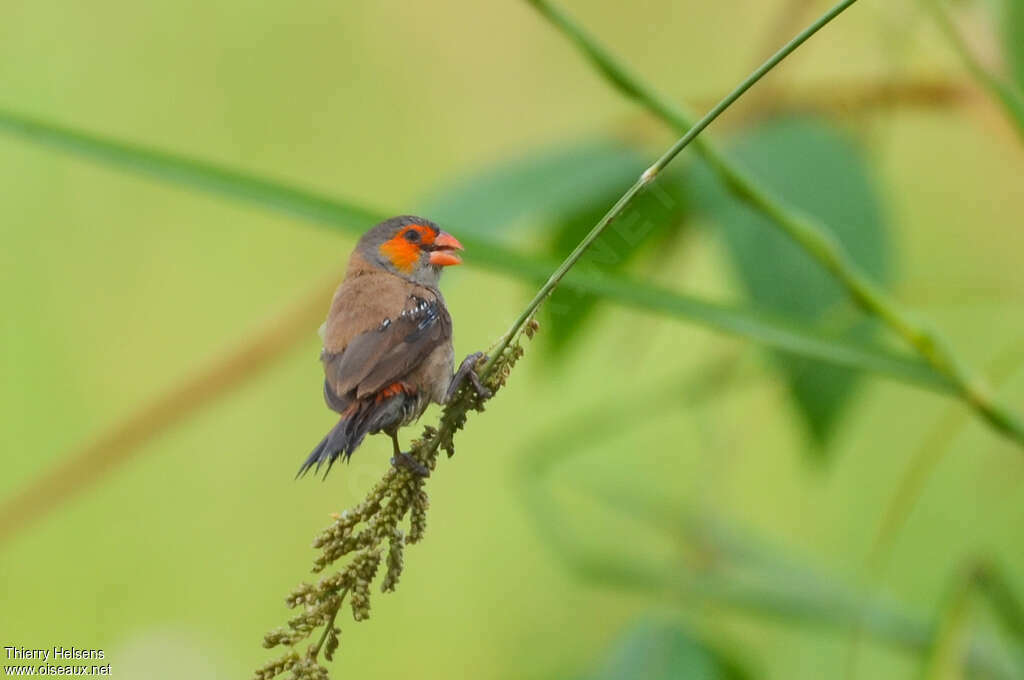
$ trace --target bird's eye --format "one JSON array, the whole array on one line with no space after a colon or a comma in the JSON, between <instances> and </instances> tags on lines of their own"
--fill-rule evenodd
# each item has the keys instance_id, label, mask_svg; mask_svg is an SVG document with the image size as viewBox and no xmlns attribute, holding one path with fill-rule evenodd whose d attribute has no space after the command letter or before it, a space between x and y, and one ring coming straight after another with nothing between
<instances>
[{"instance_id":1,"label":"bird's eye","mask_svg":"<svg viewBox=\"0 0 1024 680\"><path fill-rule=\"evenodd\" d=\"M414 229L410 229L405 231L403 235L406 240L412 243L416 243L419 242L421 237L418 231Z\"/></svg>"}]
</instances>

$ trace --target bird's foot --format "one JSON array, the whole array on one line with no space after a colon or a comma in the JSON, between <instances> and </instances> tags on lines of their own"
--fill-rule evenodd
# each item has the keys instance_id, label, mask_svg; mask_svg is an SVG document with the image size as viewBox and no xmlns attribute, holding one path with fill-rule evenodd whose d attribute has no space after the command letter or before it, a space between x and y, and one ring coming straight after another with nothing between
<instances>
[{"instance_id":1,"label":"bird's foot","mask_svg":"<svg viewBox=\"0 0 1024 680\"><path fill-rule=\"evenodd\" d=\"M486 358L483 352L476 352L469 355L464 359L455 373L445 396L445 403L448 403L464 382L468 379L473 386L477 394L483 401L493 396L492 391L484 386L481 382L475 368L480 359Z\"/></svg>"},{"instance_id":2,"label":"bird's foot","mask_svg":"<svg viewBox=\"0 0 1024 680\"><path fill-rule=\"evenodd\" d=\"M416 459L408 452L400 452L391 458L391 462L394 467L400 469L405 469L415 476L425 478L430 476L430 470L423 464Z\"/></svg>"}]
</instances>

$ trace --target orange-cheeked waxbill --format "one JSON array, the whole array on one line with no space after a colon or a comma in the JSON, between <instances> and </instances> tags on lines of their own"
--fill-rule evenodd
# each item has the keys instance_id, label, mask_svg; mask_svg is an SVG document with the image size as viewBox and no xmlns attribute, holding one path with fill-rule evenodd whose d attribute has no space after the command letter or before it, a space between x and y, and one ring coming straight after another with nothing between
<instances>
[{"instance_id":1,"label":"orange-cheeked waxbill","mask_svg":"<svg viewBox=\"0 0 1024 680\"><path fill-rule=\"evenodd\" d=\"M327 463L327 471L340 456L347 460L368 434L387 433L393 441L395 457L392 462L425 476L428 470L399 448L397 429L418 419L430 402L446 403L467 376L484 398L490 395L471 372L481 353L469 355L455 374L451 319L438 285L443 268L461 263L459 241L429 220L412 216L398 216L379 223L362 236L350 258L344 280L335 293L322 332L323 346L321 355L325 376L323 388L326 404L340 415L340 420L316 446L299 470L299 475Z\"/></svg>"}]
</instances>

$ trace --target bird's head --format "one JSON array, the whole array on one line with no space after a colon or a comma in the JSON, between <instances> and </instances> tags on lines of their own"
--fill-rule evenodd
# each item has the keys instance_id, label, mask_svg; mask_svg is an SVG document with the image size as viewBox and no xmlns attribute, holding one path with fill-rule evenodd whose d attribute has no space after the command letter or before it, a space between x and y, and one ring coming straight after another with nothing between
<instances>
[{"instance_id":1,"label":"bird's head","mask_svg":"<svg viewBox=\"0 0 1024 680\"><path fill-rule=\"evenodd\" d=\"M443 267L460 264L462 259L454 252L464 249L456 238L440 229L436 224L423 218L407 215L392 218L380 223L363 235L356 249L369 261L401 277L420 284L436 286Z\"/></svg>"}]
</instances>

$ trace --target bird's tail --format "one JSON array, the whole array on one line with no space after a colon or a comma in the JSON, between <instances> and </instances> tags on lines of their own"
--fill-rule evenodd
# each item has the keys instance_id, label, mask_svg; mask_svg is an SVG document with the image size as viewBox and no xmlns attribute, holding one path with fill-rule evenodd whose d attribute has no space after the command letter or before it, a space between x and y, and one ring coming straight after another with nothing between
<instances>
[{"instance_id":1,"label":"bird's tail","mask_svg":"<svg viewBox=\"0 0 1024 680\"><path fill-rule=\"evenodd\" d=\"M298 471L297 477L304 476L314 465L318 473L322 465L327 464L326 475L330 470L336 460L343 457L347 460L362 441L366 434L365 429L358 427L358 413L343 414L340 420L327 434L313 450Z\"/></svg>"},{"instance_id":2,"label":"bird's tail","mask_svg":"<svg viewBox=\"0 0 1024 680\"><path fill-rule=\"evenodd\" d=\"M389 395L384 399L373 399L354 402L342 412L340 420L312 451L297 473L297 478L302 476L315 466L317 473L326 462L325 478L337 458L343 458L347 461L369 433L379 432L390 423L401 416L403 404L407 401L404 394Z\"/></svg>"},{"instance_id":3,"label":"bird's tail","mask_svg":"<svg viewBox=\"0 0 1024 680\"><path fill-rule=\"evenodd\" d=\"M409 421L415 415L418 402L414 395L401 388L401 383L396 383L396 387L385 389L372 398L352 402L341 414L339 422L334 426L314 449L299 469L297 478L303 475L315 466L317 472L326 463L325 477L338 457L348 460L367 435L386 430L390 427Z\"/></svg>"}]
</instances>

